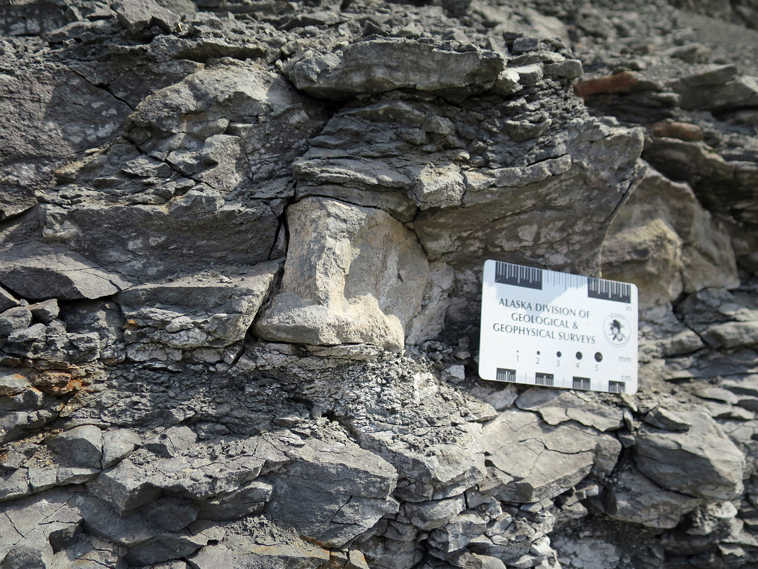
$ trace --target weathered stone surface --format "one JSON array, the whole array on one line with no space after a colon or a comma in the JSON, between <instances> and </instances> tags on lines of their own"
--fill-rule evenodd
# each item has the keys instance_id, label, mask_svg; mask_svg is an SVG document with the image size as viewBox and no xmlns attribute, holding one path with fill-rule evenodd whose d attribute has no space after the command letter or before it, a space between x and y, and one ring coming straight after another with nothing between
<instances>
[{"instance_id":1,"label":"weathered stone surface","mask_svg":"<svg viewBox=\"0 0 758 569\"><path fill-rule=\"evenodd\" d=\"M300 534L314 539L321 543L334 547L342 546L371 527L383 516L397 511L399 505L391 496L397 481L397 473L394 467L382 458L347 441L338 439L330 444L313 440L298 448L293 448L287 452L294 462L287 470L287 475L276 479L273 483L274 489L266 511L272 520L282 525L296 528Z\"/></svg>"},{"instance_id":2,"label":"weathered stone surface","mask_svg":"<svg viewBox=\"0 0 758 569\"><path fill-rule=\"evenodd\" d=\"M588 271L597 264L597 257L589 254L600 243L587 241L604 232L612 212L622 202L635 174L635 162L641 151L642 139L639 132L605 126L590 121L572 125L560 156L523 166L479 171L466 174L468 190L464 198L462 210L441 209L422 212L414 223L421 242L431 260L443 260L457 268L473 266L497 249L498 255L544 263L554 267L564 266L571 250L574 264ZM571 194L579 188L590 189L592 198L574 199ZM565 223L550 212L560 211L567 214L572 223ZM595 178L600 162L606 175L601 178ZM577 256L578 251L586 251L588 256L579 260ZM600 139L604 140L602 154L596 144Z\"/></svg>"},{"instance_id":3,"label":"weathered stone surface","mask_svg":"<svg viewBox=\"0 0 758 569\"><path fill-rule=\"evenodd\" d=\"M758 170L754 162L739 159L727 160L704 142L691 142L668 138L656 138L646 145L644 158L663 174L675 181L684 181L689 183L703 206L712 212L732 215L739 222L755 225L758 221L758 213L752 205L756 198L755 180L758 176Z\"/></svg>"},{"instance_id":4,"label":"weathered stone surface","mask_svg":"<svg viewBox=\"0 0 758 569\"><path fill-rule=\"evenodd\" d=\"M393 39L379 39L355 43L346 47L340 52L320 55L310 54L288 66L286 73L297 88L315 96L327 98L341 98L368 93L379 93L396 89L409 89L453 95L458 95L485 90L493 84L503 67L503 61L497 54L476 49L458 50L413 40Z\"/></svg>"},{"instance_id":5,"label":"weathered stone surface","mask_svg":"<svg viewBox=\"0 0 758 569\"><path fill-rule=\"evenodd\" d=\"M102 435L102 467L105 468L112 466L131 453L141 441L139 435L127 429L106 430Z\"/></svg>"},{"instance_id":6,"label":"weathered stone surface","mask_svg":"<svg viewBox=\"0 0 758 569\"><path fill-rule=\"evenodd\" d=\"M639 288L640 301L645 306L674 300L683 292L691 293L706 287L733 287L739 283L735 258L728 233L700 204L687 184L675 183L648 167L630 199L620 209L609 229L602 249L603 275L612 279L635 282Z\"/></svg>"},{"instance_id":7,"label":"weathered stone surface","mask_svg":"<svg viewBox=\"0 0 758 569\"><path fill-rule=\"evenodd\" d=\"M259 264L243 275L231 277L211 274L202 274L185 277L165 283L148 284L131 288L119 294L117 299L127 320L125 339L130 357L138 361L169 350L185 350L210 347L223 347L242 340L266 297L280 266L278 262Z\"/></svg>"},{"instance_id":8,"label":"weathered stone surface","mask_svg":"<svg viewBox=\"0 0 758 569\"><path fill-rule=\"evenodd\" d=\"M6 338L16 331L23 330L31 325L32 319L32 314L28 307L22 306L8 309L0 314L0 337Z\"/></svg>"},{"instance_id":9,"label":"weathered stone surface","mask_svg":"<svg viewBox=\"0 0 758 569\"><path fill-rule=\"evenodd\" d=\"M209 462L202 458L182 455L154 460L150 460L151 454L141 449L105 471L87 486L92 494L110 504L121 514L145 505L157 498L163 490L168 490L200 500L208 499L234 490L257 477L265 460L247 455L232 457L215 462Z\"/></svg>"},{"instance_id":10,"label":"weathered stone surface","mask_svg":"<svg viewBox=\"0 0 758 569\"><path fill-rule=\"evenodd\" d=\"M25 269L24 287L46 286L45 296L29 296L0 279L0 543L15 542L0 558L3 569L250 567L337 569L579 569L754 566L757 558L756 470L758 209L755 82L758 34L690 11L750 21L754 0L638 0L630 4L479 0L300 2L229 0L19 0L0 2L0 250L45 260ZM476 368L481 262L486 257L635 281L641 290L640 390L634 396L545 390L477 381ZM311 338L270 342L250 329L275 297L295 292L303 307L323 309L314 325L307 311L295 315ZM102 428L102 457L87 467L69 465L70 449L57 454L44 442L90 426ZM296 284L271 279L259 290L242 282L263 263L284 258ZM353 213L317 221L293 211L324 202ZM690 414L700 406L722 430L714 435ZM64 484L65 503L37 508ZM85 290L95 270L104 290ZM688 481L692 488L666 488L668 480ZM97 452L97 436L76 439ZM592 76L570 88L585 66ZM17 526L27 515L39 528Z\"/></svg>"},{"instance_id":11,"label":"weathered stone surface","mask_svg":"<svg viewBox=\"0 0 758 569\"><path fill-rule=\"evenodd\" d=\"M600 431L616 430L622 426L622 412L618 409L605 405L593 400L592 395L559 390L549 390L541 388L529 389L516 400L516 404L520 409L538 412L543 420L550 425L557 425L564 422L573 420L586 426L593 427Z\"/></svg>"},{"instance_id":12,"label":"weathered stone surface","mask_svg":"<svg viewBox=\"0 0 758 569\"><path fill-rule=\"evenodd\" d=\"M536 414L523 411L508 410L483 428L483 445L487 459L491 465L488 469L488 478L482 487L500 499L520 503L535 502L547 497L552 498L580 481L592 471L596 454L602 447L601 442L609 437L584 428L571 425L562 425L555 427L544 426ZM615 454L620 451L620 444Z\"/></svg>"},{"instance_id":13,"label":"weathered stone surface","mask_svg":"<svg viewBox=\"0 0 758 569\"><path fill-rule=\"evenodd\" d=\"M0 566L17 569L35 568L44 569L54 566L55 542L56 535L78 526L81 521L81 515L70 503L72 495L68 492L56 490L4 505L0 509Z\"/></svg>"},{"instance_id":14,"label":"weathered stone surface","mask_svg":"<svg viewBox=\"0 0 758 569\"><path fill-rule=\"evenodd\" d=\"M49 299L42 302L33 304L28 307L35 319L45 324L49 324L59 316L60 308L57 299Z\"/></svg>"},{"instance_id":15,"label":"weathered stone surface","mask_svg":"<svg viewBox=\"0 0 758 569\"><path fill-rule=\"evenodd\" d=\"M54 297L71 300L78 299L94 299L112 295L127 286L126 282L116 275L102 270L82 256L54 247L37 243L29 243L8 247L0 252L0 282L25 298L39 300Z\"/></svg>"},{"instance_id":16,"label":"weathered stone surface","mask_svg":"<svg viewBox=\"0 0 758 569\"><path fill-rule=\"evenodd\" d=\"M3 75L0 81L0 128L5 134L5 143L0 153L0 219L12 218L37 205L33 190L45 185L54 169L80 152L108 141L117 133L130 109L125 103L114 98L106 91L91 84L68 67L38 60L33 64L17 66L17 73ZM68 11L47 3L48 13L54 14L60 25L72 20L71 12L61 21L59 16ZM19 20L24 25L34 23L34 18L22 16ZM31 33L40 33L39 27Z\"/></svg>"},{"instance_id":17,"label":"weathered stone surface","mask_svg":"<svg viewBox=\"0 0 758 569\"><path fill-rule=\"evenodd\" d=\"M330 556L328 551L320 547L299 540L290 543L260 544L241 536L228 536L221 544L204 547L198 554L189 559L189 566L193 569L216 569L220 567L264 567L272 569L318 569L329 561Z\"/></svg>"},{"instance_id":18,"label":"weathered stone surface","mask_svg":"<svg viewBox=\"0 0 758 569\"><path fill-rule=\"evenodd\" d=\"M157 2L153 0L132 0L130 1L119 1L114 4L114 9L120 22L131 34L138 35L145 31L149 30L150 26L155 25L166 31L173 31L179 22L179 16Z\"/></svg>"},{"instance_id":19,"label":"weathered stone surface","mask_svg":"<svg viewBox=\"0 0 758 569\"><path fill-rule=\"evenodd\" d=\"M649 527L663 529L676 527L680 522L683 516L694 509L700 503L700 499L669 491L661 488L633 469L623 470L614 486L608 492L605 505L606 513L613 518L627 522L636 523Z\"/></svg>"},{"instance_id":20,"label":"weathered stone surface","mask_svg":"<svg viewBox=\"0 0 758 569\"><path fill-rule=\"evenodd\" d=\"M454 517L467 507L463 495L451 498L430 502L407 503L402 510L412 525L421 530L431 530L436 529L446 524L448 520Z\"/></svg>"},{"instance_id":21,"label":"weathered stone surface","mask_svg":"<svg viewBox=\"0 0 758 569\"><path fill-rule=\"evenodd\" d=\"M83 425L66 431L48 440L47 444L57 453L62 463L77 467L101 468L103 452L103 435L101 430L93 425Z\"/></svg>"},{"instance_id":22,"label":"weathered stone surface","mask_svg":"<svg viewBox=\"0 0 758 569\"><path fill-rule=\"evenodd\" d=\"M664 488L692 496L713 499L730 499L742 492L743 485L742 480L745 463L744 455L724 433L710 416L702 411L679 412L690 427L687 432L667 432L645 426L640 430L635 448L635 463L641 472Z\"/></svg>"},{"instance_id":23,"label":"weathered stone surface","mask_svg":"<svg viewBox=\"0 0 758 569\"><path fill-rule=\"evenodd\" d=\"M288 208L288 222L291 229L290 242L281 288L256 324L256 334L267 340L312 344L366 343L397 350L403 346L406 326L419 309L428 274L428 265L419 244L410 232L384 212L323 198L306 198Z\"/></svg>"},{"instance_id":24,"label":"weathered stone surface","mask_svg":"<svg viewBox=\"0 0 758 569\"><path fill-rule=\"evenodd\" d=\"M721 65L708 68L695 74L684 77L673 83L673 88L681 95L681 107L688 109L723 110L733 108L741 108L754 106L758 104L758 82L755 77L745 76L738 76L737 68L733 65Z\"/></svg>"}]
</instances>

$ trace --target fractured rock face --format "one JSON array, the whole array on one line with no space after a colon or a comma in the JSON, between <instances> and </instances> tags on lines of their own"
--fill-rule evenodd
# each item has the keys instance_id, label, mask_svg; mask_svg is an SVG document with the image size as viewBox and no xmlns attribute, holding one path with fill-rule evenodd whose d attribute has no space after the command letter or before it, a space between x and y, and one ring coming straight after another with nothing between
<instances>
[{"instance_id":1,"label":"fractured rock face","mask_svg":"<svg viewBox=\"0 0 758 569\"><path fill-rule=\"evenodd\" d=\"M616 439L589 429L570 424L551 427L542 424L537 415L529 412L508 410L483 428L483 444L488 465L488 477L481 487L499 499L520 503L536 502L544 498L551 498L563 492L565 488L575 485L591 472L603 453L611 450L603 460L611 463L602 466L610 472L622 447Z\"/></svg>"},{"instance_id":2,"label":"fractured rock face","mask_svg":"<svg viewBox=\"0 0 758 569\"><path fill-rule=\"evenodd\" d=\"M556 268L567 267L571 257L573 266L585 271L596 270L598 237L603 233L615 208L622 202L635 176L635 162L642 149L642 138L640 132L607 127L592 121L571 125L569 138L560 149L556 148L556 156L527 165L466 172L467 191L463 198L462 210L442 209L422 212L413 224L431 260L442 260L456 267L471 267L474 263L494 255L501 257L508 255L515 260L546 264Z\"/></svg>"},{"instance_id":3,"label":"fractured rock face","mask_svg":"<svg viewBox=\"0 0 758 569\"><path fill-rule=\"evenodd\" d=\"M112 295L129 285L116 274L106 272L80 255L58 248L37 243L28 243L22 245L12 246L0 252L0 282L23 297L38 300L54 297L65 299L94 299Z\"/></svg>"},{"instance_id":4,"label":"fractured rock face","mask_svg":"<svg viewBox=\"0 0 758 569\"><path fill-rule=\"evenodd\" d=\"M130 288L118 295L117 300L122 307L127 323L125 338L130 356L138 360L150 355L168 354L178 350L224 347L242 340L266 297L280 266L277 261L257 265L245 275L230 277L208 274L193 275L164 283L149 284Z\"/></svg>"},{"instance_id":5,"label":"fractured rock face","mask_svg":"<svg viewBox=\"0 0 758 569\"><path fill-rule=\"evenodd\" d=\"M391 349L403 347L406 326L419 309L428 274L428 265L420 246L413 235L398 222L382 211L323 198L306 198L288 208L288 219L291 235L281 288L256 325L256 334L267 340L323 345L346 343L372 344Z\"/></svg>"},{"instance_id":6,"label":"fractured rock face","mask_svg":"<svg viewBox=\"0 0 758 569\"><path fill-rule=\"evenodd\" d=\"M333 547L342 546L371 527L383 516L397 511L398 504L391 496L397 481L397 473L394 467L382 458L349 442L336 440L330 443L311 441L303 447L293 449L288 453L295 462L288 468L286 476L278 477L267 510L270 517L281 524L293 527L301 534Z\"/></svg>"},{"instance_id":7,"label":"fractured rock face","mask_svg":"<svg viewBox=\"0 0 758 569\"><path fill-rule=\"evenodd\" d=\"M679 414L691 425L687 432L669 432L645 426L640 431L635 449L635 462L639 470L664 488L692 496L713 499L729 500L741 493L743 486L742 478L746 458L733 442L725 436L713 419L702 410Z\"/></svg>"},{"instance_id":8,"label":"fractured rock face","mask_svg":"<svg viewBox=\"0 0 758 569\"><path fill-rule=\"evenodd\" d=\"M626 470L620 475L616 484L610 489L605 506L607 514L615 519L635 523L654 528L672 528L677 526L685 514L693 510L701 501L697 498L662 489L635 470Z\"/></svg>"},{"instance_id":9,"label":"fractured rock face","mask_svg":"<svg viewBox=\"0 0 758 569\"><path fill-rule=\"evenodd\" d=\"M608 278L636 283L640 290L640 303L645 306L674 300L683 292L691 293L706 287L733 287L739 284L735 259L727 230L701 206L691 189L685 184L673 182L648 167L630 199L620 208L608 231L602 249L603 275Z\"/></svg>"},{"instance_id":10,"label":"fractured rock face","mask_svg":"<svg viewBox=\"0 0 758 569\"><path fill-rule=\"evenodd\" d=\"M341 98L368 93L379 93L396 89L412 89L420 91L459 95L484 90L494 83L503 67L503 61L496 53L483 51L472 47L464 51L413 40L395 39L378 39L355 43L338 52L321 55L309 54L289 66L286 71L297 88L315 96L327 98Z\"/></svg>"}]
</instances>

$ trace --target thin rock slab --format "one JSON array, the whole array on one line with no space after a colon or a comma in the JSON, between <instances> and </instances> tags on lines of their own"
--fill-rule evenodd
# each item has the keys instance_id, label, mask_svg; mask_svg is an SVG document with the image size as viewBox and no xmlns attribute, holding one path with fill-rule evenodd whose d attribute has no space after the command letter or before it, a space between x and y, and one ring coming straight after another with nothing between
<instances>
[{"instance_id":1,"label":"thin rock slab","mask_svg":"<svg viewBox=\"0 0 758 569\"><path fill-rule=\"evenodd\" d=\"M618 479L610 489L605 501L605 511L611 518L630 523L634 523L657 529L670 529L677 526L684 515L693 510L701 503L701 499L666 490L658 486L634 469L628 469L619 475Z\"/></svg>"},{"instance_id":2,"label":"thin rock slab","mask_svg":"<svg viewBox=\"0 0 758 569\"><path fill-rule=\"evenodd\" d=\"M188 559L188 564L191 569L218 569L222 567L264 567L268 569L319 569L329 562L330 556L328 551L316 545L310 544L298 539L274 544L261 544L243 535L232 535L226 537L221 544L207 546L194 556Z\"/></svg>"},{"instance_id":3,"label":"thin rock slab","mask_svg":"<svg viewBox=\"0 0 758 569\"><path fill-rule=\"evenodd\" d=\"M268 517L281 525L293 527L301 534L331 547L341 547L370 528L383 516L397 512L399 505L391 496L397 483L397 472L392 465L379 456L358 446L347 439L341 437L328 442L310 438L301 446L288 446L283 450L293 462L287 469L285 475L274 478L272 495L267 507Z\"/></svg>"},{"instance_id":4,"label":"thin rock slab","mask_svg":"<svg viewBox=\"0 0 758 569\"><path fill-rule=\"evenodd\" d=\"M635 464L640 471L664 488L691 496L709 499L731 500L743 492L743 472L745 468L745 457L737 447L723 432L717 423L704 411L679 412L680 417L690 426L686 432L668 432L644 424L638 434L635 449Z\"/></svg>"},{"instance_id":5,"label":"thin rock slab","mask_svg":"<svg viewBox=\"0 0 758 569\"><path fill-rule=\"evenodd\" d=\"M516 401L516 406L521 409L538 412L543 420L550 425L556 425L573 420L583 425L595 428L600 431L618 430L623 425L623 414L620 409L610 405L604 405L599 402L591 395L562 390L553 390L534 388L523 393Z\"/></svg>"},{"instance_id":6,"label":"thin rock slab","mask_svg":"<svg viewBox=\"0 0 758 569\"><path fill-rule=\"evenodd\" d=\"M44 245L39 243L25 243L6 248L0 252L0 283L27 299L40 300L55 298L69 300L94 299L114 295L129 284L116 274L104 271L95 264L78 254L57 246Z\"/></svg>"},{"instance_id":7,"label":"thin rock slab","mask_svg":"<svg viewBox=\"0 0 758 569\"><path fill-rule=\"evenodd\" d=\"M601 468L608 473L616 460L621 449L620 443L613 437L598 433L591 429L567 423L553 428L544 424L535 413L509 409L483 428L482 443L489 466L487 480L480 486L481 490L502 500L519 503L530 503L557 496L574 486L586 476L599 464L604 463Z\"/></svg>"},{"instance_id":8,"label":"thin rock slab","mask_svg":"<svg viewBox=\"0 0 758 569\"><path fill-rule=\"evenodd\" d=\"M399 89L412 89L425 92L435 92L460 97L491 87L504 67L504 60L495 53L471 47L465 50L459 50L444 46L413 40L392 38L362 41L349 45L341 51L323 54L310 53L289 65L284 71L297 88L313 96L331 99L342 99L361 94L374 94Z\"/></svg>"},{"instance_id":9,"label":"thin rock slab","mask_svg":"<svg viewBox=\"0 0 758 569\"><path fill-rule=\"evenodd\" d=\"M132 346L132 352L136 355L141 344L148 350L153 343L167 348L184 350L207 347L224 347L243 339L264 301L281 266L281 262L269 262L257 265L242 275L228 276L210 273L204 273L183 277L169 282L148 284L130 288L118 295L117 299L127 320L126 343Z\"/></svg>"}]
</instances>

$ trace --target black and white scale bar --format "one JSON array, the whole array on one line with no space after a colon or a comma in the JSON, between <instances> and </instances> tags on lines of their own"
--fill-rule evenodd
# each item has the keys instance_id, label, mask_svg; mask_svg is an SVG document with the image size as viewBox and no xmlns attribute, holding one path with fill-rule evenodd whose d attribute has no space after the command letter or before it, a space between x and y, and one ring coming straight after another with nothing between
<instances>
[{"instance_id":1,"label":"black and white scale bar","mask_svg":"<svg viewBox=\"0 0 758 569\"><path fill-rule=\"evenodd\" d=\"M537 268L524 266L498 261L497 260L495 270L495 283L512 285L527 288L538 289L542 290L542 270Z\"/></svg>"},{"instance_id":2,"label":"black and white scale bar","mask_svg":"<svg viewBox=\"0 0 758 569\"><path fill-rule=\"evenodd\" d=\"M588 277L587 281L588 291L588 297L626 303L631 303L631 287L629 284L592 277Z\"/></svg>"},{"instance_id":3,"label":"black and white scale bar","mask_svg":"<svg viewBox=\"0 0 758 569\"><path fill-rule=\"evenodd\" d=\"M516 370L512 369L501 368L497 368L496 373L496 380L500 381L515 382L516 380Z\"/></svg>"}]
</instances>

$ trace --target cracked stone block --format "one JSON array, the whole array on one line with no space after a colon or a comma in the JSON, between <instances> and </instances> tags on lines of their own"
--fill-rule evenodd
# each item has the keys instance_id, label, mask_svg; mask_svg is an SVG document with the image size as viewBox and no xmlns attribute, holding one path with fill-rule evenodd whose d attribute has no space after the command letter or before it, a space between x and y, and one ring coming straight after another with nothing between
<instances>
[{"instance_id":1,"label":"cracked stone block","mask_svg":"<svg viewBox=\"0 0 758 569\"><path fill-rule=\"evenodd\" d=\"M47 444L59 457L64 464L81 467L100 468L102 459L103 439L102 431L94 425L83 425L66 431L48 440Z\"/></svg>"},{"instance_id":2,"label":"cracked stone block","mask_svg":"<svg viewBox=\"0 0 758 569\"><path fill-rule=\"evenodd\" d=\"M423 252L414 235L386 213L376 209L357 206L327 198L306 198L288 207L288 222L290 241L281 288L256 324L255 333L266 340L321 345L361 343L376 345L391 350L399 350L404 344L406 326L420 308L423 293L428 277L428 265Z\"/></svg>"},{"instance_id":3,"label":"cracked stone block","mask_svg":"<svg viewBox=\"0 0 758 569\"><path fill-rule=\"evenodd\" d=\"M668 529L676 527L681 521L683 516L697 507L701 503L700 499L663 489L658 486L635 470L629 469L620 474L617 481L609 490L605 503L605 511L610 517L626 522L635 523L650 527L662 529Z\"/></svg>"},{"instance_id":4,"label":"cracked stone block","mask_svg":"<svg viewBox=\"0 0 758 569\"><path fill-rule=\"evenodd\" d=\"M564 424L554 427L543 424L537 415L531 412L508 410L483 428L483 445L488 466L488 479L479 487L484 491L506 501L521 503L531 503L560 494L567 488L575 485L588 475L599 462L608 462L602 468L608 472L617 459L621 446L615 438L600 434L593 430L572 424Z\"/></svg>"},{"instance_id":5,"label":"cracked stone block","mask_svg":"<svg viewBox=\"0 0 758 569\"><path fill-rule=\"evenodd\" d=\"M622 425L622 411L616 408L601 404L592 394L578 393L563 390L529 389L518 398L515 403L520 409L538 412L543 420L550 425L557 425L569 421L576 421L586 426L593 427L600 431L619 430Z\"/></svg>"},{"instance_id":6,"label":"cracked stone block","mask_svg":"<svg viewBox=\"0 0 758 569\"><path fill-rule=\"evenodd\" d=\"M170 282L149 284L133 287L119 294L117 300L121 305L127 324L125 339L131 354L161 346L169 350L184 350L209 347L224 347L244 339L247 332L269 292L271 286L280 268L280 262L270 262L257 265L242 275L226 276L210 274L200 274L184 277Z\"/></svg>"},{"instance_id":7,"label":"cracked stone block","mask_svg":"<svg viewBox=\"0 0 758 569\"><path fill-rule=\"evenodd\" d=\"M25 298L36 300L55 298L70 300L99 298L113 295L127 287L128 283L115 274L104 271L81 255L68 251L63 248L35 243L15 245L0 251L0 282Z\"/></svg>"},{"instance_id":8,"label":"cracked stone block","mask_svg":"<svg viewBox=\"0 0 758 569\"><path fill-rule=\"evenodd\" d=\"M726 500L732 499L743 491L743 472L745 468L745 457L739 449L724 433L717 423L704 411L680 411L681 418L689 424L689 430L682 432L668 432L644 425L638 434L635 449L635 464L641 472L666 489L695 497Z\"/></svg>"},{"instance_id":9,"label":"cracked stone block","mask_svg":"<svg viewBox=\"0 0 758 569\"><path fill-rule=\"evenodd\" d=\"M501 57L493 52L471 49L467 51L458 51L406 39L378 39L354 43L337 52L322 54L310 54L290 64L285 71L296 87L313 96L339 99L365 93L379 93L396 89L409 88L426 92L437 92L459 97L470 93L484 90L494 83L504 65Z\"/></svg>"},{"instance_id":10,"label":"cracked stone block","mask_svg":"<svg viewBox=\"0 0 758 569\"><path fill-rule=\"evenodd\" d=\"M739 283L734 252L726 228L705 209L700 204L688 184L673 182L648 166L628 201L622 205L610 226L603 245L603 276L611 279L634 282L639 286L641 303L645 306L673 301L683 292L691 293L706 287L733 287Z\"/></svg>"},{"instance_id":11,"label":"cracked stone block","mask_svg":"<svg viewBox=\"0 0 758 569\"><path fill-rule=\"evenodd\" d=\"M276 544L260 544L245 536L227 536L220 544L206 546L188 560L189 567L193 569L217 569L221 567L264 567L272 569L315 569L328 563L330 558L329 551L320 547L298 539L292 540L288 543Z\"/></svg>"},{"instance_id":12,"label":"cracked stone block","mask_svg":"<svg viewBox=\"0 0 758 569\"><path fill-rule=\"evenodd\" d=\"M286 471L286 475L277 477L273 482L273 493L266 509L268 517L279 524L297 529L299 533L331 547L341 547L371 527L383 516L397 512L399 505L391 496L397 482L397 472L393 466L377 455L362 448L348 440L343 440L337 445L331 445L311 438L302 447L291 447L285 450L292 462Z\"/></svg>"}]
</instances>

